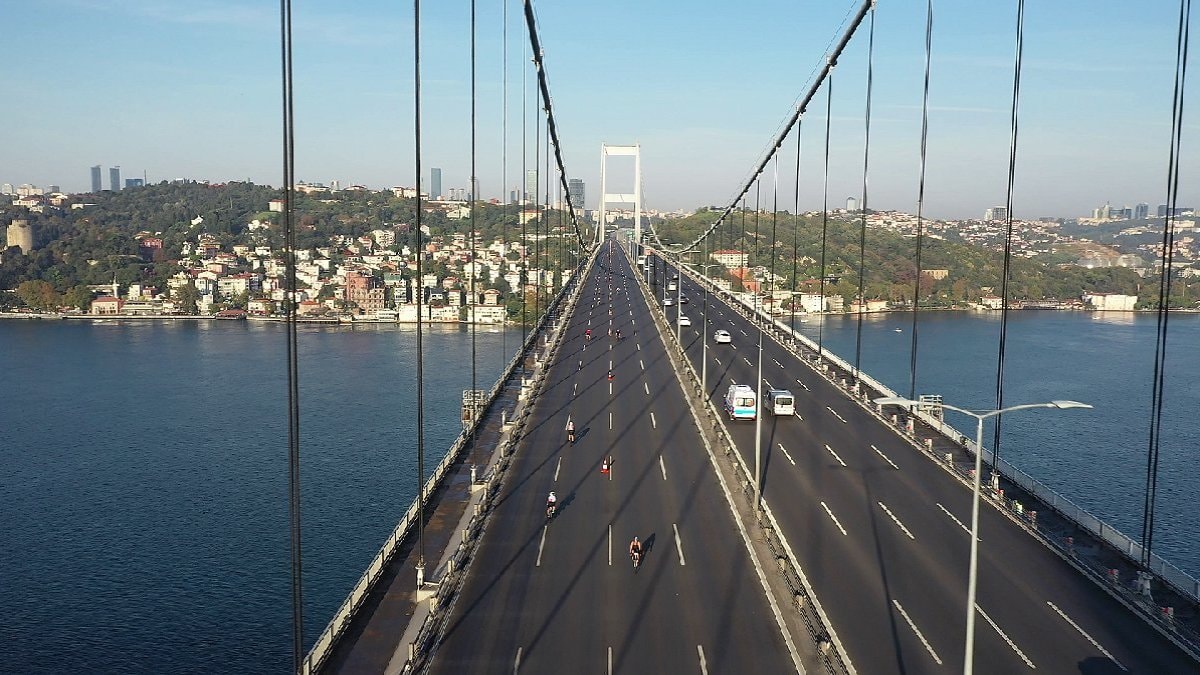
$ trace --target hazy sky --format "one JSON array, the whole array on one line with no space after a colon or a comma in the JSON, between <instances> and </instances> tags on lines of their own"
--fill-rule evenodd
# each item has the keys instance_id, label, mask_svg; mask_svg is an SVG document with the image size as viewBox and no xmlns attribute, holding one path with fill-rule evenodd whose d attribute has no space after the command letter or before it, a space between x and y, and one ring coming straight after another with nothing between
<instances>
[{"instance_id":1,"label":"hazy sky","mask_svg":"<svg viewBox=\"0 0 1200 675\"><path fill-rule=\"evenodd\" d=\"M40 0L7 4L0 134L0 182L60 185L68 191L88 190L90 165L121 166L124 177L242 180L281 184L278 2L257 0ZM771 0L664 2L652 0L542 0L535 4L567 170L587 183L587 208L597 207L601 143L641 143L647 207L667 210L728 203L760 159L858 2ZM1027 2L1015 210L1018 217L1087 215L1096 206L1164 202L1178 3L1098 0L1090 2ZM384 187L414 184L412 4L371 0L315 3L296 0L294 11L298 179ZM974 217L1005 201L1016 2L936 1L935 5L926 213L933 217ZM877 9L868 201L873 208L916 211L925 1L880 0ZM526 120L526 163L533 167L533 78L523 107L521 82L528 46L520 4L508 0L508 141L503 136L503 0L478 0L478 168L483 198L498 197L521 182L523 116ZM470 2L437 0L422 5L423 167L442 167L444 189L467 186L470 173ZM834 73L829 205L837 208L862 191L868 25L864 23ZM825 89L804 116L800 209L821 208L824 159ZM1182 156L1185 187L1197 169L1195 95L1188 95ZM780 162L779 208L793 208L794 135ZM612 192L630 190L630 168L611 163ZM1184 187L1182 203L1192 205L1198 191ZM762 205L770 206L773 193L768 175Z\"/></svg>"}]
</instances>

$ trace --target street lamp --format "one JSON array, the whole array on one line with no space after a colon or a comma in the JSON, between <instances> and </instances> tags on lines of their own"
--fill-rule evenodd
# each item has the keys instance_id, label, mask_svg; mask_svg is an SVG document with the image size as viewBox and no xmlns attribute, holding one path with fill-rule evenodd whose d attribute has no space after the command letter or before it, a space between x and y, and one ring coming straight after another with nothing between
<instances>
[{"instance_id":1,"label":"street lamp","mask_svg":"<svg viewBox=\"0 0 1200 675\"><path fill-rule=\"evenodd\" d=\"M707 383L707 346L708 338L707 303L709 291L708 286L709 281L707 268L720 266L719 262L718 263L694 265L703 269L703 274L705 278L702 323L703 344L702 353L702 387L703 395L706 400L708 396Z\"/></svg>"},{"instance_id":2,"label":"street lamp","mask_svg":"<svg viewBox=\"0 0 1200 675\"><path fill-rule=\"evenodd\" d=\"M1046 403L1024 404L996 410L982 411L972 411L945 404L938 404L940 408L952 410L976 419L977 427L973 484L973 496L969 571L964 666L963 671L964 675L971 675L973 671L973 657L975 602L977 586L977 573L979 513L982 459L983 451L982 444L984 419L1012 411L1036 408L1093 408L1093 405L1067 400L1056 400ZM872 401L879 405L894 405L912 408L918 406L920 402L900 397L880 397Z\"/></svg>"}]
</instances>

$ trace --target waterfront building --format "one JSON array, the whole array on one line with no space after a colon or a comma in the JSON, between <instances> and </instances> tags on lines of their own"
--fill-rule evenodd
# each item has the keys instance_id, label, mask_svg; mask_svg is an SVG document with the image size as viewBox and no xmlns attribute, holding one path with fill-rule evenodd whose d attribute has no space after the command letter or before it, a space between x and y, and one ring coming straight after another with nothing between
<instances>
[{"instance_id":1,"label":"waterfront building","mask_svg":"<svg viewBox=\"0 0 1200 675\"><path fill-rule=\"evenodd\" d=\"M104 296L93 300L91 307L91 315L117 315L122 313L125 301L117 297L108 296Z\"/></svg>"}]
</instances>

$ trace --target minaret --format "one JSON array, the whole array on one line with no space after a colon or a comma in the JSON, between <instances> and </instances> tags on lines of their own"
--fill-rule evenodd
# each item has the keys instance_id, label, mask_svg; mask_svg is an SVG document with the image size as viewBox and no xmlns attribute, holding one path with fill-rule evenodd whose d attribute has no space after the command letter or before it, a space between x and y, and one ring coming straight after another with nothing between
<instances>
[{"instance_id":1,"label":"minaret","mask_svg":"<svg viewBox=\"0 0 1200 675\"><path fill-rule=\"evenodd\" d=\"M112 297L119 298L119 287L114 275L112 285Z\"/></svg>"}]
</instances>

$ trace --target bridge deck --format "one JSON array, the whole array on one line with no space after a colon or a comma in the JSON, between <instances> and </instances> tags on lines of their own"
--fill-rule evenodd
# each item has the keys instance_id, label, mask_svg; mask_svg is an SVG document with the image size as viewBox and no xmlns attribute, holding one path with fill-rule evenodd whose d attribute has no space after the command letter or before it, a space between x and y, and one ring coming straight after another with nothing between
<instances>
[{"instance_id":1,"label":"bridge deck","mask_svg":"<svg viewBox=\"0 0 1200 675\"><path fill-rule=\"evenodd\" d=\"M546 387L535 404L522 447L514 458L466 581L432 658L432 672L566 671L603 672L784 672L796 669L746 547L735 530L728 507L645 303L620 252L603 252L567 328L568 336L550 369ZM647 553L641 569L632 569L626 547L635 534L645 543ZM551 522L544 518L545 497L551 489L560 496L559 512ZM566 444L566 419L575 421L578 439L574 446ZM621 341L608 338L609 327L623 331ZM614 461L608 474L600 471L609 456ZM589 325L594 339L583 339Z\"/></svg>"},{"instance_id":2,"label":"bridge deck","mask_svg":"<svg viewBox=\"0 0 1200 675\"><path fill-rule=\"evenodd\" d=\"M789 418L765 416L763 426L764 494L858 672L951 672L962 669L971 494L954 475L940 467L788 350L767 337L763 342L762 375L764 387L777 386L796 393L797 415ZM977 604L975 663L977 672L1117 672L1196 673L1199 667L1192 658L995 508L986 505L981 511L980 577ZM702 330L727 329L734 337L732 344L708 345L708 397L718 400L730 383L756 384L758 328L753 322L711 293L707 328L700 325L702 289L684 274L682 292L693 300L685 309L695 327L682 329L682 343L697 372L701 371ZM754 423L726 422L738 452L750 467L754 461ZM650 286L661 299L663 279L675 271L659 262Z\"/></svg>"}]
</instances>

